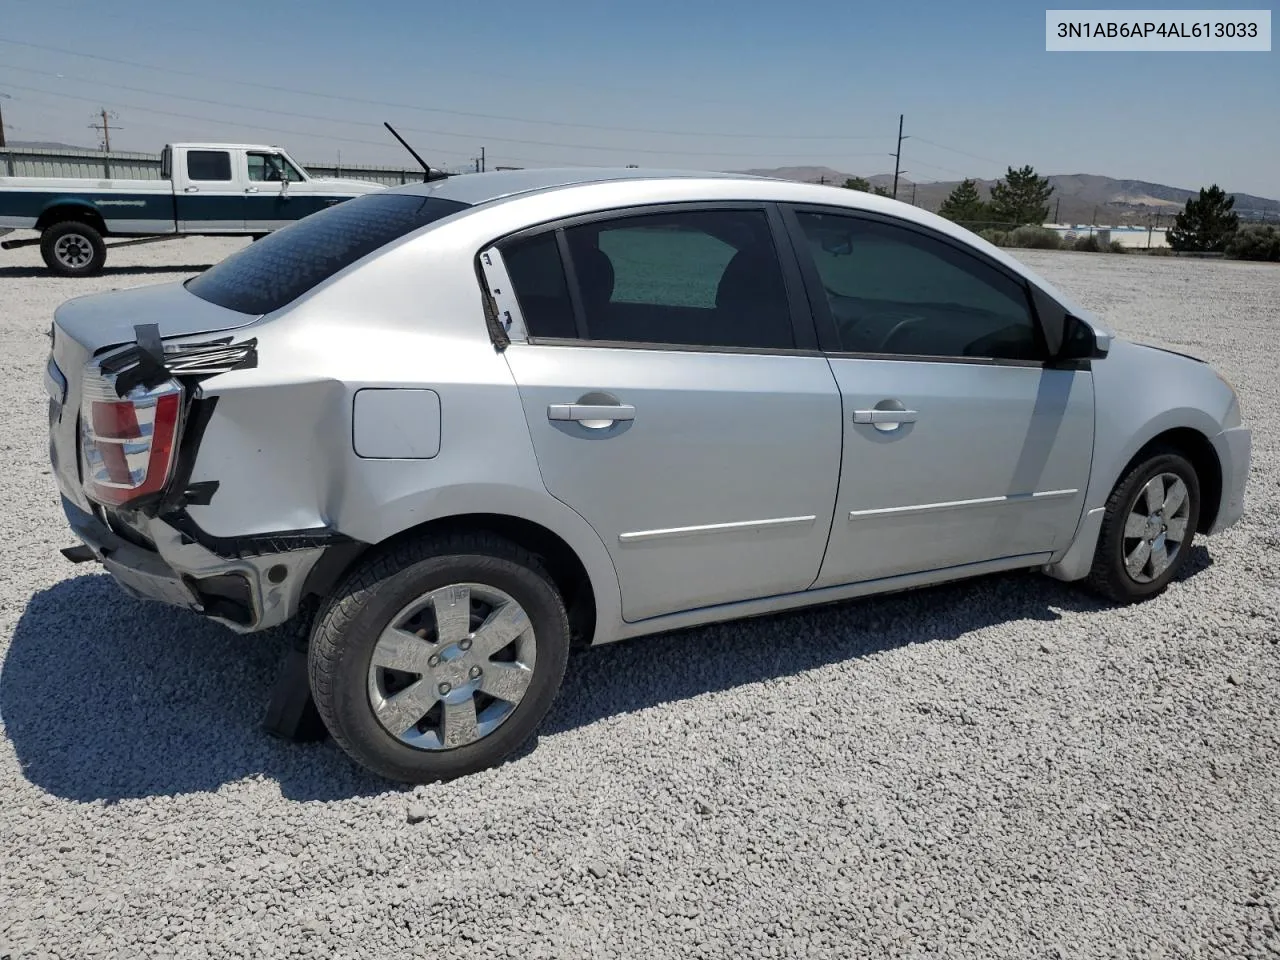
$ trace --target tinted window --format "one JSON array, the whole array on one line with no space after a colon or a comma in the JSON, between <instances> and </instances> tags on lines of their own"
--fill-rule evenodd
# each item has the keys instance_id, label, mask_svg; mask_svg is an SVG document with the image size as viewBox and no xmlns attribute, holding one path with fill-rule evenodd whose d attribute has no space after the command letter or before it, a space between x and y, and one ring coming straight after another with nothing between
<instances>
[{"instance_id":1,"label":"tinted window","mask_svg":"<svg viewBox=\"0 0 1280 960\"><path fill-rule=\"evenodd\" d=\"M197 181L228 181L232 179L230 154L225 151L202 151L192 150L187 153L187 174L189 179Z\"/></svg>"},{"instance_id":2,"label":"tinted window","mask_svg":"<svg viewBox=\"0 0 1280 960\"><path fill-rule=\"evenodd\" d=\"M836 215L798 214L827 295L843 350L850 352L1036 360L1045 355L1024 286L1003 272L943 241L903 227Z\"/></svg>"},{"instance_id":3,"label":"tinted window","mask_svg":"<svg viewBox=\"0 0 1280 960\"><path fill-rule=\"evenodd\" d=\"M528 334L535 337L572 338L577 336L573 311L555 233L547 232L533 237L506 243L501 248L502 256L515 291Z\"/></svg>"},{"instance_id":4,"label":"tinted window","mask_svg":"<svg viewBox=\"0 0 1280 960\"><path fill-rule=\"evenodd\" d=\"M593 340L755 348L792 348L795 344L785 287L766 214L761 211L731 211L725 210L646 215L580 225L565 230L581 297L588 336Z\"/></svg>"},{"instance_id":5,"label":"tinted window","mask_svg":"<svg viewBox=\"0 0 1280 960\"><path fill-rule=\"evenodd\" d=\"M186 289L205 300L242 313L259 314L279 309L342 269L379 248L419 228L465 208L466 204L444 199L403 194L378 194L374 193L343 202L306 217L246 247L188 282Z\"/></svg>"}]
</instances>

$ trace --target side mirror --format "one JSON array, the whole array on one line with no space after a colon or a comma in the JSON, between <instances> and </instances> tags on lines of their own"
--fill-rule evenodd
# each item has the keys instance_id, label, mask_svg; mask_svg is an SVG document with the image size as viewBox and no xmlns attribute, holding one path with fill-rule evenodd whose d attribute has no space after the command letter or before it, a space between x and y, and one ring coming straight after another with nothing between
<instances>
[{"instance_id":1,"label":"side mirror","mask_svg":"<svg viewBox=\"0 0 1280 960\"><path fill-rule=\"evenodd\" d=\"M1078 317L1067 315L1064 321L1063 339L1062 345L1054 359L1058 361L1066 361L1084 359L1098 359L1106 356L1109 350L1110 336L1099 336L1092 326Z\"/></svg>"}]
</instances>

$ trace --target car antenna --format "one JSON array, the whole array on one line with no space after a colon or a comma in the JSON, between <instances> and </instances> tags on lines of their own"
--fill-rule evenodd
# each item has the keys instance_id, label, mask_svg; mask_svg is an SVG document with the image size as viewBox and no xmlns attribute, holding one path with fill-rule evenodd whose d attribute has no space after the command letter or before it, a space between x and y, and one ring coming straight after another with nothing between
<instances>
[{"instance_id":1,"label":"car antenna","mask_svg":"<svg viewBox=\"0 0 1280 960\"><path fill-rule=\"evenodd\" d=\"M449 175L443 171L436 171L434 176L431 168L426 162L392 126L389 122L384 121L384 125L406 149L422 167L424 171L424 176L423 183L428 182L433 179L441 179L445 178Z\"/></svg>"}]
</instances>

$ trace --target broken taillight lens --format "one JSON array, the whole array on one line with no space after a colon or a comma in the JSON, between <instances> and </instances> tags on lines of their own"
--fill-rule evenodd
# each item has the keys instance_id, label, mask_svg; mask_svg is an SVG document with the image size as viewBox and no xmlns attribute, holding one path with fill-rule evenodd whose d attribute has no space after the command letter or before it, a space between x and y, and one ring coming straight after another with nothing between
<instances>
[{"instance_id":1,"label":"broken taillight lens","mask_svg":"<svg viewBox=\"0 0 1280 960\"><path fill-rule=\"evenodd\" d=\"M84 379L80 431L84 490L90 498L105 505L117 506L163 489L171 476L176 458L183 392L178 382L170 381L151 389L136 387L123 397L116 396L113 378L94 376Z\"/></svg>"}]
</instances>

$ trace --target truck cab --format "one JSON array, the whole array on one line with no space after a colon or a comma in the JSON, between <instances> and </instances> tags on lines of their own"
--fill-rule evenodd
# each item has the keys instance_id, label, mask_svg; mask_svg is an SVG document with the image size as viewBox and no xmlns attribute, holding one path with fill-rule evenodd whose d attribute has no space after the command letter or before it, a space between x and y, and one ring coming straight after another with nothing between
<instances>
[{"instance_id":1,"label":"truck cab","mask_svg":"<svg viewBox=\"0 0 1280 960\"><path fill-rule=\"evenodd\" d=\"M355 180L318 179L313 177L283 149L275 146L204 143L184 143L165 146L162 156L162 177L173 182L176 232L184 234L266 234L302 217L356 195L378 189L377 185Z\"/></svg>"}]
</instances>

